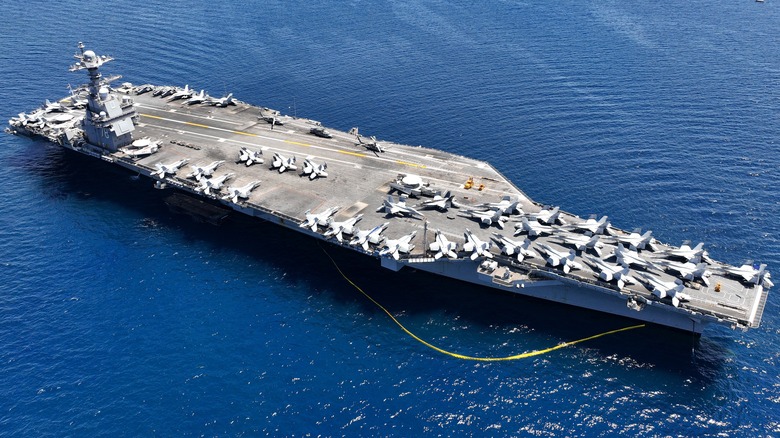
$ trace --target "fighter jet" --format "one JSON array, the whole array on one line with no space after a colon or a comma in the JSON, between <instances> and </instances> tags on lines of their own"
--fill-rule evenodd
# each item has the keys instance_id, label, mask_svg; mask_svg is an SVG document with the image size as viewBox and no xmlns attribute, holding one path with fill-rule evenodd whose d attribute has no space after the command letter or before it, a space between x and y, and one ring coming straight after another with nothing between
<instances>
[{"instance_id":1,"label":"fighter jet","mask_svg":"<svg viewBox=\"0 0 780 438\"><path fill-rule=\"evenodd\" d=\"M152 91L154 88L154 86L150 84L146 84L138 86L134 87L134 92L139 95L142 94Z\"/></svg>"},{"instance_id":2,"label":"fighter jet","mask_svg":"<svg viewBox=\"0 0 780 438\"><path fill-rule=\"evenodd\" d=\"M618 244L614 253L611 257L614 256L619 264L626 266L638 266L647 270L650 269L658 270L658 268L652 263L642 258L637 251L626 249L622 244Z\"/></svg>"},{"instance_id":3,"label":"fighter jet","mask_svg":"<svg viewBox=\"0 0 780 438\"><path fill-rule=\"evenodd\" d=\"M369 137L371 141L367 142L363 142L362 138L358 133L357 128L352 128L349 132L355 134L358 142L358 145L363 147L367 150L371 151L378 156L378 153L385 153L388 147L380 144L374 136Z\"/></svg>"},{"instance_id":4,"label":"fighter jet","mask_svg":"<svg viewBox=\"0 0 780 438\"><path fill-rule=\"evenodd\" d=\"M66 112L71 110L66 107L59 101L51 102L47 99L42 107L43 113L60 112Z\"/></svg>"},{"instance_id":5,"label":"fighter jet","mask_svg":"<svg viewBox=\"0 0 780 438\"><path fill-rule=\"evenodd\" d=\"M158 170L153 172L149 175L162 179L168 174L175 175L179 168L185 164L190 160L187 159L183 159L176 161L169 164L164 164L160 162L156 163L155 166Z\"/></svg>"},{"instance_id":6,"label":"fighter jet","mask_svg":"<svg viewBox=\"0 0 780 438\"><path fill-rule=\"evenodd\" d=\"M275 116L267 116L261 115L260 118L273 126L283 126L284 122L280 119Z\"/></svg>"},{"instance_id":7,"label":"fighter jet","mask_svg":"<svg viewBox=\"0 0 780 438\"><path fill-rule=\"evenodd\" d=\"M218 177L208 178L204 178L200 180L200 187L196 188L196 191L201 191L205 194L210 196L212 191L220 192L225 181L233 177L235 173L228 173L222 175Z\"/></svg>"},{"instance_id":8,"label":"fighter jet","mask_svg":"<svg viewBox=\"0 0 780 438\"><path fill-rule=\"evenodd\" d=\"M516 229L514 236L521 234L522 232L526 232L530 237L536 237L547 234L553 234L555 230L552 227L538 223L537 221L530 221L525 217L523 217L520 224L515 225Z\"/></svg>"},{"instance_id":9,"label":"fighter jet","mask_svg":"<svg viewBox=\"0 0 780 438\"><path fill-rule=\"evenodd\" d=\"M70 104L69 106L76 109L85 109L88 104L88 99L78 96L80 95L74 94L69 98Z\"/></svg>"},{"instance_id":10,"label":"fighter jet","mask_svg":"<svg viewBox=\"0 0 780 438\"><path fill-rule=\"evenodd\" d=\"M415 207L429 209L437 209L441 211L445 212L451 207L458 207L454 200L455 196L451 194L449 190L443 194L437 193L432 200L428 200L424 201Z\"/></svg>"},{"instance_id":11,"label":"fighter jet","mask_svg":"<svg viewBox=\"0 0 780 438\"><path fill-rule=\"evenodd\" d=\"M398 239L387 239L385 242L385 248L380 251L378 255L382 256L390 254L395 260L399 260L400 256L400 253L409 254L415 246L409 242L416 236L417 231L416 230L409 234L404 236L403 236Z\"/></svg>"},{"instance_id":12,"label":"fighter jet","mask_svg":"<svg viewBox=\"0 0 780 438\"><path fill-rule=\"evenodd\" d=\"M224 161L214 161L208 165L204 166L197 165L189 166L194 170L185 177L189 178L194 178L198 181L201 181L201 178L206 177L211 177L213 173Z\"/></svg>"},{"instance_id":13,"label":"fighter jet","mask_svg":"<svg viewBox=\"0 0 780 438\"><path fill-rule=\"evenodd\" d=\"M253 151L245 147L241 147L239 154L239 160L236 162L239 163L244 162L247 167L255 163L261 164L265 161L262 157L262 150L258 151Z\"/></svg>"},{"instance_id":14,"label":"fighter jet","mask_svg":"<svg viewBox=\"0 0 780 438\"><path fill-rule=\"evenodd\" d=\"M546 244L540 244L538 245L547 256L546 261L551 267L560 267L564 273L568 273L573 269L580 270L584 267L580 263L573 261L576 257L576 252L573 250L569 250L569 252L565 253Z\"/></svg>"},{"instance_id":15,"label":"fighter jet","mask_svg":"<svg viewBox=\"0 0 780 438\"><path fill-rule=\"evenodd\" d=\"M711 272L707 270L708 265L705 263L700 263L696 264L689 262L682 263L665 260L661 260L656 263L666 269L666 270L678 273L681 278L687 280L692 281L696 279L700 279L704 285L709 286L709 277L711 276Z\"/></svg>"},{"instance_id":16,"label":"fighter jet","mask_svg":"<svg viewBox=\"0 0 780 438\"><path fill-rule=\"evenodd\" d=\"M631 250L639 250L644 249L647 247L655 252L656 248L652 236L652 231L648 231L640 235L641 229L636 229L628 235L622 235L615 237L619 243L628 244Z\"/></svg>"},{"instance_id":17,"label":"fighter jet","mask_svg":"<svg viewBox=\"0 0 780 438\"><path fill-rule=\"evenodd\" d=\"M435 241L429 245L429 249L435 253L434 258L437 260L446 255L448 258L455 259L458 257L456 252L458 247L458 243L449 241L441 231L437 229L435 235Z\"/></svg>"},{"instance_id":18,"label":"fighter jet","mask_svg":"<svg viewBox=\"0 0 780 438\"><path fill-rule=\"evenodd\" d=\"M167 86L157 86L152 93L153 96L166 97L174 93L175 91L175 87Z\"/></svg>"},{"instance_id":19,"label":"fighter jet","mask_svg":"<svg viewBox=\"0 0 780 438\"><path fill-rule=\"evenodd\" d=\"M61 102L68 102L68 108L83 109L88 105L87 92L86 88L80 87L73 89L69 85L68 87L70 91L70 97L61 101ZM131 89L128 89L127 92L131 92Z\"/></svg>"},{"instance_id":20,"label":"fighter jet","mask_svg":"<svg viewBox=\"0 0 780 438\"><path fill-rule=\"evenodd\" d=\"M684 287L681 280L677 279L673 283L663 281L653 275L645 273L639 272L639 280L655 295L660 299L670 296L673 306L678 307L681 301L687 301L691 299L688 295L683 293Z\"/></svg>"},{"instance_id":21,"label":"fighter jet","mask_svg":"<svg viewBox=\"0 0 780 438\"><path fill-rule=\"evenodd\" d=\"M616 281L618 287L621 291L626 284L636 284L636 279L629 275L630 268L626 266L608 264L602 259L589 255L585 255L583 260L595 270L599 272L595 275L600 279L607 282Z\"/></svg>"},{"instance_id":22,"label":"fighter jet","mask_svg":"<svg viewBox=\"0 0 780 438\"><path fill-rule=\"evenodd\" d=\"M464 234L465 241L463 247L464 251L471 252L470 259L475 260L479 257L483 257L491 259L494 258L490 251L491 245L491 241L482 241L471 233L472 232L467 228Z\"/></svg>"},{"instance_id":23,"label":"fighter jet","mask_svg":"<svg viewBox=\"0 0 780 438\"><path fill-rule=\"evenodd\" d=\"M173 95L177 90L177 88L172 86L166 86L168 87L164 87L159 95L159 96L163 98L166 97Z\"/></svg>"},{"instance_id":24,"label":"fighter jet","mask_svg":"<svg viewBox=\"0 0 780 438\"><path fill-rule=\"evenodd\" d=\"M557 223L564 224L564 221L560 217L560 212L559 207L555 207L551 209L547 208L543 209L537 213L530 213L525 215L531 220L536 220L541 223L547 225L553 225Z\"/></svg>"},{"instance_id":25,"label":"fighter jet","mask_svg":"<svg viewBox=\"0 0 780 438\"><path fill-rule=\"evenodd\" d=\"M305 214L306 220L301 223L298 227L305 228L309 228L316 233L318 225L325 227L329 225L329 219L341 208L337 206L335 207L331 207L327 209L322 212L315 214L311 213L311 210L306 210Z\"/></svg>"},{"instance_id":26,"label":"fighter jet","mask_svg":"<svg viewBox=\"0 0 780 438\"><path fill-rule=\"evenodd\" d=\"M407 197L403 195L399 197L399 201L395 203L392 195L388 195L387 199L384 200L382 205L375 211L379 212L383 212L388 216L393 215L415 217L421 217L424 215L412 207L406 204Z\"/></svg>"},{"instance_id":27,"label":"fighter jet","mask_svg":"<svg viewBox=\"0 0 780 438\"><path fill-rule=\"evenodd\" d=\"M250 192L260 184L260 181L253 181L242 187L230 187L227 189L228 193L226 196L222 197L223 200L230 200L234 203L238 203L239 198L244 199L248 199L250 195Z\"/></svg>"},{"instance_id":28,"label":"fighter jet","mask_svg":"<svg viewBox=\"0 0 780 438\"><path fill-rule=\"evenodd\" d=\"M282 173L288 170L297 170L297 166L295 165L296 159L295 157L288 158L278 153L274 153L271 169L278 169L278 173Z\"/></svg>"},{"instance_id":29,"label":"fighter jet","mask_svg":"<svg viewBox=\"0 0 780 438\"><path fill-rule=\"evenodd\" d=\"M188 99L193 96L194 92L194 90L189 89L188 84L187 86L186 84L184 89L180 89L171 95L169 101L171 101L183 99Z\"/></svg>"},{"instance_id":30,"label":"fighter jet","mask_svg":"<svg viewBox=\"0 0 780 438\"><path fill-rule=\"evenodd\" d=\"M517 241L509 239L498 233L493 233L491 239L500 246L502 253L508 256L516 255L518 262L522 262L526 258L535 258L535 252L531 247L532 240L525 238L521 241Z\"/></svg>"},{"instance_id":31,"label":"fighter jet","mask_svg":"<svg viewBox=\"0 0 780 438\"><path fill-rule=\"evenodd\" d=\"M516 213L523 214L522 210L519 206L519 201L512 201L510 196L504 196L500 202L494 203L485 203L475 206L477 208L482 208L496 211L500 211L501 215L511 215Z\"/></svg>"},{"instance_id":32,"label":"fighter jet","mask_svg":"<svg viewBox=\"0 0 780 438\"><path fill-rule=\"evenodd\" d=\"M690 247L690 242L685 242L678 248L673 248L664 252L667 256L680 258L688 262L696 263L700 262L705 254L703 247L703 242L700 243L693 248Z\"/></svg>"},{"instance_id":33,"label":"fighter jet","mask_svg":"<svg viewBox=\"0 0 780 438\"><path fill-rule=\"evenodd\" d=\"M552 239L565 245L573 246L578 251L584 252L588 250L591 250L600 257L602 256L602 249L605 245L599 241L599 235L597 234L590 237L582 234L572 234L568 233L566 234L561 234L554 237Z\"/></svg>"},{"instance_id":34,"label":"fighter jet","mask_svg":"<svg viewBox=\"0 0 780 438\"><path fill-rule=\"evenodd\" d=\"M386 222L369 230L362 230L356 229L354 236L350 243L351 246L360 245L365 251L369 251L369 244L379 245L385 238L382 233L388 226L389 222Z\"/></svg>"},{"instance_id":35,"label":"fighter jet","mask_svg":"<svg viewBox=\"0 0 780 438\"><path fill-rule=\"evenodd\" d=\"M459 216L474 219L481 223L485 227L490 227L490 225L495 224L498 228L503 229L504 227L504 223L508 220L502 214L502 210L475 211L477 210L465 210L458 213Z\"/></svg>"},{"instance_id":36,"label":"fighter jet","mask_svg":"<svg viewBox=\"0 0 780 438\"><path fill-rule=\"evenodd\" d=\"M610 223L607 216L602 216L599 220L595 220L595 216L591 216L589 219L575 224L565 225L566 229L573 231L584 231L592 235L597 234L603 234L609 231Z\"/></svg>"},{"instance_id":37,"label":"fighter jet","mask_svg":"<svg viewBox=\"0 0 780 438\"><path fill-rule=\"evenodd\" d=\"M22 127L27 127L34 128L38 127L43 124L44 121L41 118L41 113L43 113L39 110L29 114L23 113L19 113L18 117L14 118L9 121L13 126Z\"/></svg>"},{"instance_id":38,"label":"fighter jet","mask_svg":"<svg viewBox=\"0 0 780 438\"><path fill-rule=\"evenodd\" d=\"M770 273L766 271L766 264L762 264L757 267L749 260L740 267L725 267L724 272L729 275L742 279L747 283L762 285L766 288L771 288L773 285Z\"/></svg>"},{"instance_id":39,"label":"fighter jet","mask_svg":"<svg viewBox=\"0 0 780 438\"><path fill-rule=\"evenodd\" d=\"M328 230L323 235L326 237L335 236L338 242L343 242L343 234L352 235L354 234L356 223L362 220L363 214L358 214L358 215L344 221L335 222L330 218L328 222Z\"/></svg>"},{"instance_id":40,"label":"fighter jet","mask_svg":"<svg viewBox=\"0 0 780 438\"><path fill-rule=\"evenodd\" d=\"M303 171L303 175L308 175L309 179L313 180L319 177L328 177L327 168L327 163L317 164L311 159L314 157L307 157L304 161Z\"/></svg>"},{"instance_id":41,"label":"fighter jet","mask_svg":"<svg viewBox=\"0 0 780 438\"><path fill-rule=\"evenodd\" d=\"M206 103L206 102L211 100L212 98L204 92L206 91L201 89L200 93L192 95L187 102L188 105L192 105Z\"/></svg>"},{"instance_id":42,"label":"fighter jet","mask_svg":"<svg viewBox=\"0 0 780 438\"><path fill-rule=\"evenodd\" d=\"M235 101L232 96L232 92L226 96L221 98L211 98L203 103L218 107L226 107L230 105L236 105Z\"/></svg>"},{"instance_id":43,"label":"fighter jet","mask_svg":"<svg viewBox=\"0 0 780 438\"><path fill-rule=\"evenodd\" d=\"M271 130L275 126L283 126L284 122L279 118L281 114L277 111L270 110L269 108L264 108L259 110L259 114L258 119L265 121L271 125ZM269 115L264 114L264 110L270 111Z\"/></svg>"}]
</instances>

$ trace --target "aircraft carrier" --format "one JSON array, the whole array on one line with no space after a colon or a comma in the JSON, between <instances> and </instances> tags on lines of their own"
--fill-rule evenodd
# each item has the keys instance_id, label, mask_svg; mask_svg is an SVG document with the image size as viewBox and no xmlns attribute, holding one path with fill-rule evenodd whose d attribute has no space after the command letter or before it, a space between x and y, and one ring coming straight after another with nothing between
<instances>
[{"instance_id":1,"label":"aircraft carrier","mask_svg":"<svg viewBox=\"0 0 780 438\"><path fill-rule=\"evenodd\" d=\"M173 191L186 202L177 203L182 208L194 205L219 217L221 210L234 210L373 257L384 267L395 271L408 267L504 291L540 298L698 333L711 322L745 330L759 326L772 279L765 266L750 262L738 267L711 260L701 244L673 246L657 241L648 230L629 232L611 226L607 217L581 218L557 208L537 203L486 162L433 149L395 144L364 136L354 127L349 133L325 128L318 121L288 116L274 110L241 102L230 95L216 98L186 87L121 84L113 86L119 76L103 77L99 69L113 58L96 54L80 44L70 71L88 73L89 82L62 99L9 120L8 133L43 137L63 147L124 168L148 178L159 188ZM474 294L486 292L476 287Z\"/></svg>"}]
</instances>

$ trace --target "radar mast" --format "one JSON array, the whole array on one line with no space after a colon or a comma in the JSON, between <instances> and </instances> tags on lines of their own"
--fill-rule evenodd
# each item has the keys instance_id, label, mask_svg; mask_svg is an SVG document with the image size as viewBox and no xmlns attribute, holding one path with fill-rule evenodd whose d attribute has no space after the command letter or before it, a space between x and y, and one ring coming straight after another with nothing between
<instances>
[{"instance_id":1,"label":"radar mast","mask_svg":"<svg viewBox=\"0 0 780 438\"><path fill-rule=\"evenodd\" d=\"M115 59L109 56L99 56L90 50L84 50L84 44L80 41L78 47L79 51L73 56L78 61L69 68L71 72L87 70L89 77L89 83L84 86L89 92L88 103L82 125L85 140L88 145L95 146L101 149L113 152L124 146L131 144L133 140L132 134L135 128L134 119L136 115L132 99L127 96L122 96L108 85L122 76L116 75L104 79L99 69L102 65Z\"/></svg>"}]
</instances>

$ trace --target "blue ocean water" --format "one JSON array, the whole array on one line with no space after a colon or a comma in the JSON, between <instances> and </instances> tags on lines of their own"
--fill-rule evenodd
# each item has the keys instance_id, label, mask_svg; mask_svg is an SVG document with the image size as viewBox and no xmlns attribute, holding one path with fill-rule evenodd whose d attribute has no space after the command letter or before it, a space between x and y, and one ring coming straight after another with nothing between
<instances>
[{"instance_id":1,"label":"blue ocean water","mask_svg":"<svg viewBox=\"0 0 780 438\"><path fill-rule=\"evenodd\" d=\"M780 436L780 301L770 293L761 327L744 333L710 326L698 343L680 333L651 328L626 332L523 361L486 364L460 361L432 352L404 335L388 318L344 282L315 243L269 224L238 220L218 229L169 212L151 184L44 142L2 135L0 144L0 384L0 436L181 435L238 436L291 435L665 436ZM778 173L780 162L780 6L775 0L677 3L597 1L571 2L494 1L485 6L462 1L240 2L219 6L181 2L8 2L0 26L0 120L64 95L84 77L66 72L77 42L117 58L106 70L134 83L184 84L323 121L324 125L345 130L355 126L382 139L429 146L490 161L533 198L581 215L608 214L617 226L650 228L663 242L705 241L713 257L735 264L750 258L780 268ZM346 272L417 334L444 348L471 355L498 356L538 349L631 324L624 319L486 290L417 273L388 273L369 260L329 249Z\"/></svg>"}]
</instances>

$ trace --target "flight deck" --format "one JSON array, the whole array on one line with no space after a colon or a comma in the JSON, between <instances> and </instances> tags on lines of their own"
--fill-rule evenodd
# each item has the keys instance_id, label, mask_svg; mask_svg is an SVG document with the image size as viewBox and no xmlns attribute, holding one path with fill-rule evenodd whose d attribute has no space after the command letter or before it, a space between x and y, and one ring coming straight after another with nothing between
<instances>
[{"instance_id":1,"label":"flight deck","mask_svg":"<svg viewBox=\"0 0 780 438\"><path fill-rule=\"evenodd\" d=\"M401 145L367 136L356 128L346 132L324 127L319 121L285 115L273 109L251 105L227 96L217 99L184 87L123 84L113 89L97 70L110 59L83 50L72 70L89 70L91 83L72 96L10 121L9 132L42 136L65 147L121 166L146 177L160 189L173 189L380 259L382 266L394 270L409 267L497 289L593 309L700 333L706 324L714 322L745 329L759 326L771 279L764 265L729 266L711 259L701 245L672 246L656 241L648 231L628 232L611 226L606 217L581 218L553 206L537 203L486 162L430 148Z\"/></svg>"}]
</instances>

